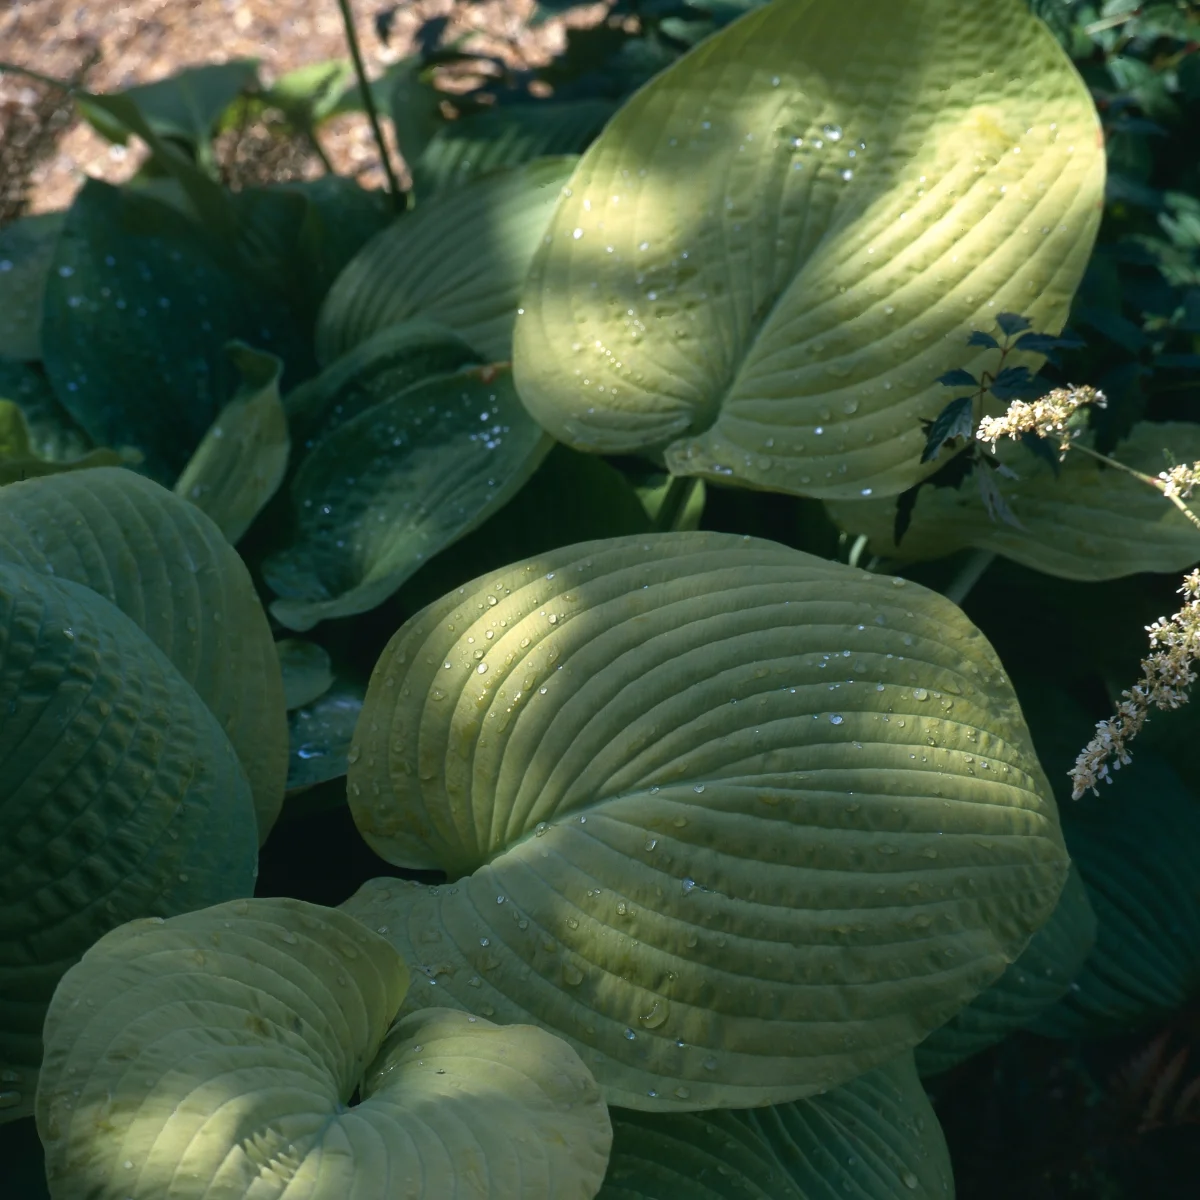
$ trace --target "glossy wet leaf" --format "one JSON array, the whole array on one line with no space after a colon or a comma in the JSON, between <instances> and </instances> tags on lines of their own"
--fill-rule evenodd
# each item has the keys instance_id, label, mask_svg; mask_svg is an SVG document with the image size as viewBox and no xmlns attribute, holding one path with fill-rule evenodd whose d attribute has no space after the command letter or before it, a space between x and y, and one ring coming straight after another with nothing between
<instances>
[{"instance_id":1,"label":"glossy wet leaf","mask_svg":"<svg viewBox=\"0 0 1200 1200\"><path fill-rule=\"evenodd\" d=\"M517 400L509 371L489 367L428 380L360 413L330 434L304 459L288 489L297 527L291 544L263 561L263 577L280 598L271 605L271 613L288 628L306 630L321 620L369 611L389 596L426 561L506 503L534 471L551 444Z\"/></svg>"},{"instance_id":2,"label":"glossy wet leaf","mask_svg":"<svg viewBox=\"0 0 1200 1200\"><path fill-rule=\"evenodd\" d=\"M99 942L63 982L47 1020L47 1060L37 1113L53 1194L157 1200L168 1193L180 1200L212 1200L226 1196L282 1197L302 1194L316 1200L371 1200L402 1191L416 1200L461 1200L481 1196L520 1196L535 1200L589 1200L602 1180L611 1135L608 1116L593 1078L569 1047L536 1028L500 1028L460 1013L430 1010L388 1027L408 983L408 971L385 940L337 911L285 898L225 904L158 924L134 921Z\"/></svg>"},{"instance_id":3,"label":"glossy wet leaf","mask_svg":"<svg viewBox=\"0 0 1200 1200\"><path fill-rule=\"evenodd\" d=\"M569 1040L596 1074L610 1103L645 1109L735 1107L794 1100L834 1086L899 1054L949 1018L1004 970L1051 912L1068 871L1055 808L1011 688L991 648L954 605L934 593L760 541L721 534L688 533L615 539L561 548L483 576L423 610L394 636L376 666L350 757L349 802L358 827L375 852L403 867L444 870L452 884L435 889L390 878L371 881L345 904L438 983L412 993L408 1005L451 1004L503 1022L531 1020Z\"/></svg>"},{"instance_id":4,"label":"glossy wet leaf","mask_svg":"<svg viewBox=\"0 0 1200 1200\"><path fill-rule=\"evenodd\" d=\"M909 1196L923 1200L945 1200L953 1194L951 1163L941 1128L916 1074L909 1053L820 1096L777 1106L705 1113L650 1113L615 1109L613 1151L600 1200L782 1200L820 1200L847 1194L865 1200L894 1200Z\"/></svg>"},{"instance_id":5,"label":"glossy wet leaf","mask_svg":"<svg viewBox=\"0 0 1200 1200\"><path fill-rule=\"evenodd\" d=\"M41 333L43 297L56 241L63 224L65 214L57 211L26 216L12 222L0 229L0 359L30 361L42 358Z\"/></svg>"},{"instance_id":6,"label":"glossy wet leaf","mask_svg":"<svg viewBox=\"0 0 1200 1200\"><path fill-rule=\"evenodd\" d=\"M252 892L256 869L256 822L250 787L232 746L214 716L166 657L129 618L87 586L0 561L0 909L0 1120L31 1113L45 1010L60 976L103 933L133 916L169 915Z\"/></svg>"},{"instance_id":7,"label":"glossy wet leaf","mask_svg":"<svg viewBox=\"0 0 1200 1200\"><path fill-rule=\"evenodd\" d=\"M510 360L518 291L574 158L554 157L487 176L419 206L369 242L335 282L323 306L317 327L316 344L318 359L327 364L383 328L422 316L450 328L487 359Z\"/></svg>"},{"instance_id":8,"label":"glossy wet leaf","mask_svg":"<svg viewBox=\"0 0 1200 1200\"><path fill-rule=\"evenodd\" d=\"M328 653L321 645L310 641L289 638L275 643L282 672L286 706L288 711L305 706L324 694L332 684L334 678Z\"/></svg>"},{"instance_id":9,"label":"glossy wet leaf","mask_svg":"<svg viewBox=\"0 0 1200 1200\"><path fill-rule=\"evenodd\" d=\"M1200 987L1200 895L1196 887L1196 863L1200 854L1200 798L1183 784L1173 769L1150 751L1139 751L1133 763L1116 774L1114 785L1072 804L1064 813L1064 833L1087 889L1097 920L1096 945L1064 999L1029 1025L1038 1034L1061 1037L1112 1035L1143 1027L1185 1006Z\"/></svg>"},{"instance_id":10,"label":"glossy wet leaf","mask_svg":"<svg viewBox=\"0 0 1200 1200\"><path fill-rule=\"evenodd\" d=\"M1144 572L1171 572L1185 569L1200 559L1200 532L1152 486L1077 452L1069 452L1056 473L1052 466L1011 440L998 444L997 456L1020 477L996 481L1018 525L991 518L977 488L968 480L961 489L924 487L918 495L912 521L898 548L892 538L895 500L841 501L826 504L834 521L850 534L867 534L871 553L909 561L937 558L971 546L990 550L1040 571L1067 579L1098 581ZM1140 422L1112 456L1151 477L1174 463L1200 460L1200 428L1193 424Z\"/></svg>"},{"instance_id":11,"label":"glossy wet leaf","mask_svg":"<svg viewBox=\"0 0 1200 1200\"><path fill-rule=\"evenodd\" d=\"M600 99L565 101L511 104L443 124L431 138L413 168L415 189L421 202L434 193L457 186L491 171L520 165L538 157L582 152L615 111L612 101Z\"/></svg>"},{"instance_id":12,"label":"glossy wet leaf","mask_svg":"<svg viewBox=\"0 0 1200 1200\"><path fill-rule=\"evenodd\" d=\"M261 840L265 838L281 806L286 768L287 738L282 681L269 626L244 564L214 524L194 506L132 471L112 467L13 484L0 489L0 559L91 587L140 626L211 709L234 746L252 787Z\"/></svg>"},{"instance_id":13,"label":"glossy wet leaf","mask_svg":"<svg viewBox=\"0 0 1200 1200\"><path fill-rule=\"evenodd\" d=\"M344 776L348 769L348 758L365 694L365 688L347 681L338 681L316 698L289 712L289 764L286 789L291 792Z\"/></svg>"},{"instance_id":14,"label":"glossy wet leaf","mask_svg":"<svg viewBox=\"0 0 1200 1200\"><path fill-rule=\"evenodd\" d=\"M74 200L57 245L45 297L45 367L58 398L96 444L137 447L146 455L145 470L160 482L173 483L221 409L235 393L239 375L223 349L228 341L244 337L261 349L287 356L295 335L283 304L221 263L200 229L167 205L90 179Z\"/></svg>"},{"instance_id":15,"label":"glossy wet leaf","mask_svg":"<svg viewBox=\"0 0 1200 1200\"><path fill-rule=\"evenodd\" d=\"M278 389L283 362L273 355L262 354L239 342L227 348L243 380L232 400L219 412L175 484L174 493L194 503L214 521L232 545L236 544L285 478L290 446L287 419Z\"/></svg>"},{"instance_id":16,"label":"glossy wet leaf","mask_svg":"<svg viewBox=\"0 0 1200 1200\"><path fill-rule=\"evenodd\" d=\"M991 327L995 311L1018 310L1047 331L1061 326L1094 242L1103 190L1104 158L1096 112L1084 83L1047 30L1019 0L900 0L881 21L874 0L775 0L704 41L631 98L584 154L556 208L522 294L513 354L518 388L534 415L556 438L598 454L663 450L671 472L822 498L897 494L924 476L920 419L934 419L947 400L937 378L955 367L977 372L995 357L966 344L971 329Z\"/></svg>"},{"instance_id":17,"label":"glossy wet leaf","mask_svg":"<svg viewBox=\"0 0 1200 1200\"><path fill-rule=\"evenodd\" d=\"M1053 914L1037 933L1018 959L993 983L945 1025L936 1030L915 1049L916 1063L922 1077L945 1071L1037 1019L1040 1014L1067 994L1096 942L1096 917L1078 869L1073 866Z\"/></svg>"},{"instance_id":18,"label":"glossy wet leaf","mask_svg":"<svg viewBox=\"0 0 1200 1200\"><path fill-rule=\"evenodd\" d=\"M0 398L15 403L23 412L34 452L40 457L51 460L68 460L81 457L94 447L92 442L59 402L43 372L31 364L0 360Z\"/></svg>"},{"instance_id":19,"label":"glossy wet leaf","mask_svg":"<svg viewBox=\"0 0 1200 1200\"><path fill-rule=\"evenodd\" d=\"M368 409L433 376L439 376L479 362L479 356L456 335L435 323L417 320L384 329L350 349L318 375L306 381L285 397L285 409L298 453L313 449L324 437Z\"/></svg>"}]
</instances>

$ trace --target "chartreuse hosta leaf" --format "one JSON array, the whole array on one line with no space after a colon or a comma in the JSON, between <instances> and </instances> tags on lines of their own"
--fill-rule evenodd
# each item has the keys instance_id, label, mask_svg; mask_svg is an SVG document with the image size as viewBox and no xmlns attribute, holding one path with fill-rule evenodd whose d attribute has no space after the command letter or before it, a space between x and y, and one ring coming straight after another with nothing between
<instances>
[{"instance_id":1,"label":"chartreuse hosta leaf","mask_svg":"<svg viewBox=\"0 0 1200 1200\"><path fill-rule=\"evenodd\" d=\"M947 399L936 378L948 369L986 367L987 352L966 345L970 330L990 327L997 311L1023 312L1037 328L1058 329L1087 262L1100 216L1105 163L1098 121L1087 89L1052 36L1019 0L898 0L882 21L876 0L775 0L703 42L626 102L583 157L563 192L523 289L513 351L518 389L543 427L568 444L606 454L663 450L670 471L803 495L844 498L898 493L934 469L921 463L921 418L934 418Z\"/></svg>"},{"instance_id":2,"label":"chartreuse hosta leaf","mask_svg":"<svg viewBox=\"0 0 1200 1200\"><path fill-rule=\"evenodd\" d=\"M0 912L0 1118L31 1113L46 1007L61 975L103 932L134 916L172 914L250 893L256 871L256 822L250 788L233 748L212 713L145 633L109 602L87 587L7 562L0 562Z\"/></svg>"},{"instance_id":3,"label":"chartreuse hosta leaf","mask_svg":"<svg viewBox=\"0 0 1200 1200\"><path fill-rule=\"evenodd\" d=\"M1113 786L1073 804L1064 823L1067 839L1088 891L1097 919L1096 946L1063 999L1031 1023L1032 1030L1050 1036L1098 1036L1122 1033L1160 1019L1189 1002L1200 987L1200 895L1196 883L1196 864L1200 856L1200 800L1165 762L1151 752L1138 752L1135 767L1120 771Z\"/></svg>"},{"instance_id":4,"label":"chartreuse hosta leaf","mask_svg":"<svg viewBox=\"0 0 1200 1200\"><path fill-rule=\"evenodd\" d=\"M643 1109L737 1107L789 1101L830 1088L901 1053L954 1014L1013 960L1053 909L1068 869L1055 806L1009 683L992 649L956 607L933 592L752 539L708 532L609 539L560 549L486 575L428 607L397 632L376 666L350 757L349 802L369 844L393 864L445 870L451 883L437 889L387 878L370 881L345 906L391 939L428 977L405 1003L456 1005L503 1022L533 1020L574 1044L614 1104Z\"/></svg>"},{"instance_id":5,"label":"chartreuse hosta leaf","mask_svg":"<svg viewBox=\"0 0 1200 1200\"><path fill-rule=\"evenodd\" d=\"M115 930L95 945L61 983L46 1021L47 1055L36 1108L52 1197L132 1200L306 1197L310 1200L368 1200L402 1196L420 1200L520 1197L530 1200L589 1200L601 1184L611 1139L609 1119L595 1082L572 1049L538 1028L496 1026L464 1013L433 1009L388 1027L407 987L408 973L389 943L340 912L293 900L265 899L224 904L162 922L136 921Z\"/></svg>"},{"instance_id":6,"label":"chartreuse hosta leaf","mask_svg":"<svg viewBox=\"0 0 1200 1200\"><path fill-rule=\"evenodd\" d=\"M992 519L971 479L959 489L925 487L919 492L911 524L898 548L893 541L895 500L846 501L828 504L831 517L847 532L867 535L871 552L916 561L939 557L970 546L991 550L1042 572L1071 579L1097 581L1143 572L1167 573L1184 569L1200 559L1200 532L1153 487L1080 453L1069 451L1056 476L1051 466L1011 441L998 444L998 457L1020 476L1015 480L999 479L999 487L1019 525ZM1143 423L1135 425L1128 439L1112 453L1117 460L1151 477L1173 463L1200 460L1200 427L1190 423Z\"/></svg>"},{"instance_id":7,"label":"chartreuse hosta leaf","mask_svg":"<svg viewBox=\"0 0 1200 1200\"><path fill-rule=\"evenodd\" d=\"M284 403L292 435L298 447L309 450L331 432L373 406L430 377L450 373L463 366L478 364L481 358L456 335L433 322L414 320L381 330L348 351L319 374L288 394Z\"/></svg>"},{"instance_id":8,"label":"chartreuse hosta leaf","mask_svg":"<svg viewBox=\"0 0 1200 1200\"><path fill-rule=\"evenodd\" d=\"M418 207L372 239L346 267L328 294L318 321L316 347L320 362L329 363L380 329L422 316L451 328L483 356L496 361L511 359L512 332L519 288L562 186L576 161L574 157L550 157L482 178Z\"/></svg>"},{"instance_id":9,"label":"chartreuse hosta leaf","mask_svg":"<svg viewBox=\"0 0 1200 1200\"><path fill-rule=\"evenodd\" d=\"M279 378L283 365L280 359L235 342L228 350L244 381L232 401L221 410L176 482L174 490L206 512L232 544L237 542L283 481L290 447L287 418L279 394Z\"/></svg>"},{"instance_id":10,"label":"chartreuse hosta leaf","mask_svg":"<svg viewBox=\"0 0 1200 1200\"><path fill-rule=\"evenodd\" d=\"M504 505L531 475L552 444L520 404L508 369L487 367L429 379L367 409L326 436L303 461L289 487L297 526L290 545L263 561L263 576L280 598L271 605L272 614L287 627L304 631L324 619L365 612L381 603L428 559Z\"/></svg>"},{"instance_id":11,"label":"chartreuse hosta leaf","mask_svg":"<svg viewBox=\"0 0 1200 1200\"><path fill-rule=\"evenodd\" d=\"M252 787L260 837L264 841L282 803L287 760L287 733L282 680L269 625L244 564L211 520L190 503L131 471L107 467L14 484L0 489L0 559L89 586L131 618L166 655L213 712L235 748Z\"/></svg>"},{"instance_id":12,"label":"chartreuse hosta leaf","mask_svg":"<svg viewBox=\"0 0 1200 1200\"><path fill-rule=\"evenodd\" d=\"M954 1194L951 1164L941 1128L915 1071L908 1053L821 1096L771 1107L701 1113L652 1114L618 1109L613 1112L613 1153L599 1200L827 1200L848 1195L861 1200L898 1200L901 1196L925 1200L950 1200Z\"/></svg>"},{"instance_id":13,"label":"chartreuse hosta leaf","mask_svg":"<svg viewBox=\"0 0 1200 1200\"><path fill-rule=\"evenodd\" d=\"M119 465L126 461L126 455L108 449L97 449L85 452L80 458L58 461L42 458L36 451L32 443L32 434L22 408L12 401L0 399L0 486L21 480L99 466Z\"/></svg>"},{"instance_id":14,"label":"chartreuse hosta leaf","mask_svg":"<svg viewBox=\"0 0 1200 1200\"><path fill-rule=\"evenodd\" d=\"M1096 917L1078 869L1073 866L1053 914L1037 933L1018 959L1008 967L1000 978L916 1048L916 1064L923 1077L944 1071L1028 1024L1067 993L1096 942Z\"/></svg>"}]
</instances>

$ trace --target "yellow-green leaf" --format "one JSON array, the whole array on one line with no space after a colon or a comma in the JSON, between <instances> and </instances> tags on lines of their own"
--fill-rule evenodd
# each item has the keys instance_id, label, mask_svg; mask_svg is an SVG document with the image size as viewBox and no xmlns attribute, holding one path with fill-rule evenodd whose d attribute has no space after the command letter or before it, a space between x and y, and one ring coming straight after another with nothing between
<instances>
[{"instance_id":1,"label":"yellow-green leaf","mask_svg":"<svg viewBox=\"0 0 1200 1200\"><path fill-rule=\"evenodd\" d=\"M832 519L850 534L866 534L871 553L912 561L936 558L970 546L993 551L1047 574L1084 581L1099 581L1142 572L1168 573L1181 570L1200 560L1200 531L1152 486L1079 452L1068 452L1057 476L1050 465L1009 440L998 444L998 457L1020 477L995 480L1019 525L992 518L970 477L960 489L927 487L920 489L910 525L898 548L892 539L895 500L843 501L827 504ZM1174 463L1200 460L1200 427L1190 423L1141 423L1112 454L1119 461L1151 477Z\"/></svg>"},{"instance_id":2,"label":"yellow-green leaf","mask_svg":"<svg viewBox=\"0 0 1200 1200\"><path fill-rule=\"evenodd\" d=\"M599 1200L806 1200L824 1200L845 1194L860 1200L946 1200L954 1194L951 1164L942 1130L915 1071L910 1053L863 1075L825 1094L785 1105L707 1113L654 1114L617 1109L613 1112L614 1136L612 1159Z\"/></svg>"},{"instance_id":3,"label":"yellow-green leaf","mask_svg":"<svg viewBox=\"0 0 1200 1200\"><path fill-rule=\"evenodd\" d=\"M207 704L231 740L253 789L260 839L264 841L282 803L287 763L287 730L282 678L269 626L245 565L212 521L191 504L133 471L103 467L14 484L0 489L0 559L89 586L139 625Z\"/></svg>"},{"instance_id":4,"label":"yellow-green leaf","mask_svg":"<svg viewBox=\"0 0 1200 1200\"><path fill-rule=\"evenodd\" d=\"M388 1028L407 985L407 971L386 941L338 911L287 899L229 903L160 923L134 921L103 938L63 980L46 1021L47 1055L36 1110L52 1195L136 1200L307 1197L311 1200L371 1200L403 1194L416 1200L460 1200L484 1196L547 1200L590 1200L602 1180L611 1137L609 1119L594 1081L573 1051L540 1029L499 1028L461 1013L429 1011Z\"/></svg>"},{"instance_id":5,"label":"yellow-green leaf","mask_svg":"<svg viewBox=\"0 0 1200 1200\"><path fill-rule=\"evenodd\" d=\"M243 379L232 401L220 411L176 482L174 491L200 507L220 528L232 545L237 543L283 480L289 455L288 423L278 390L282 361L273 355L258 352L236 341L227 348Z\"/></svg>"},{"instance_id":6,"label":"yellow-green leaf","mask_svg":"<svg viewBox=\"0 0 1200 1200\"><path fill-rule=\"evenodd\" d=\"M232 746L214 716L166 657L129 618L88 587L8 563L0 563L0 912L0 1120L31 1113L46 1008L59 977L101 934L133 916L166 916L251 892L256 871L257 830L250 787Z\"/></svg>"},{"instance_id":7,"label":"yellow-green leaf","mask_svg":"<svg viewBox=\"0 0 1200 1200\"><path fill-rule=\"evenodd\" d=\"M671 472L826 499L899 493L934 468L920 462L923 418L934 418L946 400L937 378L949 369L993 366L989 352L965 344L972 328L990 328L998 311L1019 311L1045 331L1060 328L1094 242L1104 185L1104 154L1097 115L1085 85L1049 31L1020 0L896 0L882 17L877 0L774 0L707 39L631 97L586 152L563 191L523 291L513 351L520 395L545 429L577 448L602 453L663 452Z\"/></svg>"},{"instance_id":8,"label":"yellow-green leaf","mask_svg":"<svg viewBox=\"0 0 1200 1200\"><path fill-rule=\"evenodd\" d=\"M345 907L388 937L438 985L416 989L408 1005L451 1004L506 1023L532 1021L568 1039L595 1073L610 1102L637 1108L737 1107L789 1101L827 1089L893 1058L944 1022L1003 971L1052 911L1068 871L1056 810L1010 684L991 647L953 604L924 588L828 562L764 541L706 532L616 538L562 548L483 576L423 610L392 639L375 668L350 756L349 799L356 823L374 850L396 865L445 870L449 887L371 880Z\"/></svg>"},{"instance_id":9,"label":"yellow-green leaf","mask_svg":"<svg viewBox=\"0 0 1200 1200\"><path fill-rule=\"evenodd\" d=\"M575 157L549 157L475 180L454 191L424 203L373 238L346 267L327 295L318 321L316 347L319 361L329 363L386 326L421 317L444 324L491 361L509 361L519 288L560 190L576 161Z\"/></svg>"},{"instance_id":10,"label":"yellow-green leaf","mask_svg":"<svg viewBox=\"0 0 1200 1200\"><path fill-rule=\"evenodd\" d=\"M105 449L94 449L73 460L48 460L41 457L32 446L30 430L23 411L15 402L0 399L0 486L27 479L101 466L117 466L140 457Z\"/></svg>"}]
</instances>

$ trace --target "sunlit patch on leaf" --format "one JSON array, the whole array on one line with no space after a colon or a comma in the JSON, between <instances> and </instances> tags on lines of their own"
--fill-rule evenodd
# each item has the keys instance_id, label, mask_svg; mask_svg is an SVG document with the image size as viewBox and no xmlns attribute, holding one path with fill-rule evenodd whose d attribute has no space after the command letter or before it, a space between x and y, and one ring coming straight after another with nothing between
<instances>
[{"instance_id":1,"label":"sunlit patch on leaf","mask_svg":"<svg viewBox=\"0 0 1200 1200\"><path fill-rule=\"evenodd\" d=\"M701 44L632 97L590 146L563 191L523 292L513 354L518 388L539 422L570 446L599 453L663 452L671 472L821 498L896 494L922 478L920 418L932 419L944 403L936 377L954 368L977 371L991 336L968 343L968 332L1015 308L1046 330L1060 327L1087 261L1099 222L1105 164L1097 116L1087 89L1059 45L1020 1L902 0L880 21L874 0L821 5L811 0L781 0L755 9Z\"/></svg>"},{"instance_id":2,"label":"sunlit patch on leaf","mask_svg":"<svg viewBox=\"0 0 1200 1200\"><path fill-rule=\"evenodd\" d=\"M430 971L437 988L416 988L408 1005L451 1004L504 1022L533 1020L576 1045L613 1103L639 1108L709 1108L782 1102L822 1091L894 1057L950 1017L1003 970L1052 911L1068 869L1055 809L1010 686L991 648L952 603L913 584L860 572L766 542L705 532L621 538L570 546L488 574L427 607L394 637L376 666L350 755L349 800L356 823L376 853L403 867L445 870L453 885L434 889L387 878L369 882L345 906L373 928L384 924L407 960Z\"/></svg>"}]
</instances>

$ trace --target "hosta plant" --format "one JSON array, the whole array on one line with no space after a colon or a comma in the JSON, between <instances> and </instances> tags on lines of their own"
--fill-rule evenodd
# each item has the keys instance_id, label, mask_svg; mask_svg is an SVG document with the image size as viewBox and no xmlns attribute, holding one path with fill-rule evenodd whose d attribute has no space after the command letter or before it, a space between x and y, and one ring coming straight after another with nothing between
<instances>
[{"instance_id":1,"label":"hosta plant","mask_svg":"<svg viewBox=\"0 0 1200 1200\"><path fill-rule=\"evenodd\" d=\"M371 81L347 63L316 64L264 86L252 61L200 68L118 94L70 93L103 136L146 144L151 165L124 187L88 181L65 212L0 229L0 1118L20 1189L59 1200L720 1198L943 1197L1046 1194L1064 1178L1120 1195L1096 1164L1154 1127L1193 1119L1183 1013L1200 983L1200 909L1189 870L1200 833L1188 691L1197 657L1198 562L1200 449L1192 400L1200 249L1186 169L1143 170L1154 121L1200 97L1188 28L1115 4L1009 0L803 0L667 6L617 2L604 25L572 28L560 60L444 96L437 72L470 50L426 47ZM372 193L337 175L263 183L221 148L253 118L319 157L322 122L356 107L393 126L413 187ZM1044 1108L1111 1065L1150 1107L1100 1134L1093 1086L1058 1125ZM1096 1038L1134 1038L1111 1061Z\"/></svg>"}]
</instances>

